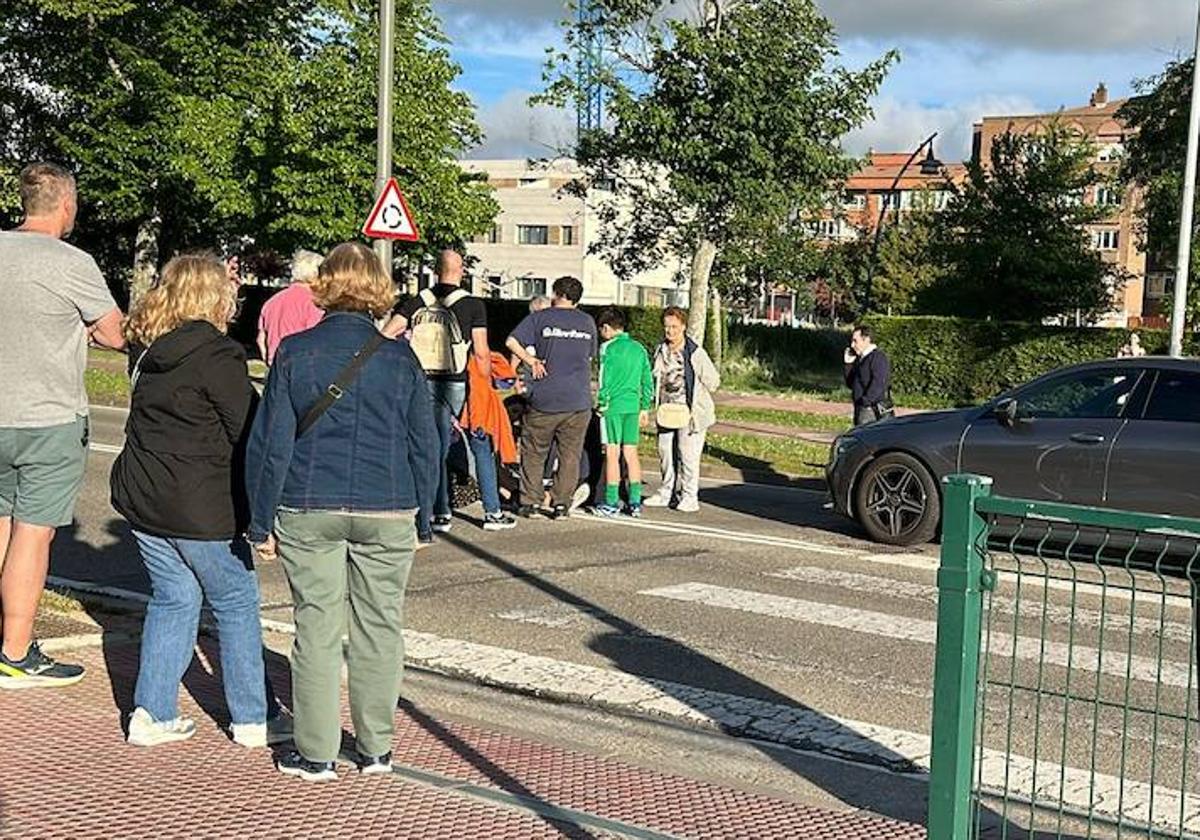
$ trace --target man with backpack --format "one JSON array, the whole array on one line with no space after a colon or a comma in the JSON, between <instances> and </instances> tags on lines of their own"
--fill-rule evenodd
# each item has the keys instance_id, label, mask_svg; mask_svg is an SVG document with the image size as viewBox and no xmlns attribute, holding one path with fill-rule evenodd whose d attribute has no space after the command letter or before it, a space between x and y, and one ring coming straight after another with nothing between
<instances>
[{"instance_id":1,"label":"man with backpack","mask_svg":"<svg viewBox=\"0 0 1200 840\"><path fill-rule=\"evenodd\" d=\"M439 282L403 303L387 332L409 332L411 346L427 375L429 391L433 400L441 467L436 493L431 507L425 502L418 513L418 548L432 544L434 532L446 533L450 530L452 519L446 458L449 452L454 421L462 412L466 399L468 357L473 354L480 373L487 379L491 374L491 358L488 343L486 310L483 301L462 288L463 272L463 256L454 250L444 250L438 256L436 269Z\"/></svg>"}]
</instances>

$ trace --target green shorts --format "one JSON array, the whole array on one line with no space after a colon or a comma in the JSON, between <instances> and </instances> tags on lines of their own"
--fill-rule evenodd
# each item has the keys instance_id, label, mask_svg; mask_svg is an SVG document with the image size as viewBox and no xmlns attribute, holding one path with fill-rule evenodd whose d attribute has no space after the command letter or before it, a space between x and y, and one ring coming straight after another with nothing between
<instances>
[{"instance_id":1,"label":"green shorts","mask_svg":"<svg viewBox=\"0 0 1200 840\"><path fill-rule=\"evenodd\" d=\"M638 445L640 434L640 414L636 413L604 414L602 426L602 442L606 445L623 445L634 446Z\"/></svg>"},{"instance_id":2,"label":"green shorts","mask_svg":"<svg viewBox=\"0 0 1200 840\"><path fill-rule=\"evenodd\" d=\"M88 441L88 418L83 416L68 424L36 428L0 428L0 517L9 517L26 524L53 527L69 525L73 519L74 505L84 479Z\"/></svg>"}]
</instances>

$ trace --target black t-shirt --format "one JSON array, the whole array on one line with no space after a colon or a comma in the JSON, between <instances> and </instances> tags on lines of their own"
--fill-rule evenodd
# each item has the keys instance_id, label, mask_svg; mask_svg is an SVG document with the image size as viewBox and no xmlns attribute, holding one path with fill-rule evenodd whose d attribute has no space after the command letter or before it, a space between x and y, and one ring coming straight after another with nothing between
<instances>
[{"instance_id":1,"label":"black t-shirt","mask_svg":"<svg viewBox=\"0 0 1200 840\"><path fill-rule=\"evenodd\" d=\"M487 328L487 313L483 299L472 296L468 291L467 296L450 306L450 310L457 320L464 339L470 343L473 328ZM398 313L410 322L417 311L425 306L419 294L406 300L399 308ZM439 283L429 288L438 299L443 299L462 287L449 284ZM459 374L433 375L429 378L445 381L467 381L467 375L465 371Z\"/></svg>"}]
</instances>

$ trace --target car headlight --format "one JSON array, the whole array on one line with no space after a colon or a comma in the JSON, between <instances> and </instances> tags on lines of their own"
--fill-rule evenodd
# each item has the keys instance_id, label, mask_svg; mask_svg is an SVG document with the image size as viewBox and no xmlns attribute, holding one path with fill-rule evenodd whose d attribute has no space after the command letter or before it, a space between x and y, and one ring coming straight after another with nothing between
<instances>
[{"instance_id":1,"label":"car headlight","mask_svg":"<svg viewBox=\"0 0 1200 840\"><path fill-rule=\"evenodd\" d=\"M858 438L850 435L843 435L836 438L830 448L829 464L832 466L838 463L844 456L861 443Z\"/></svg>"}]
</instances>

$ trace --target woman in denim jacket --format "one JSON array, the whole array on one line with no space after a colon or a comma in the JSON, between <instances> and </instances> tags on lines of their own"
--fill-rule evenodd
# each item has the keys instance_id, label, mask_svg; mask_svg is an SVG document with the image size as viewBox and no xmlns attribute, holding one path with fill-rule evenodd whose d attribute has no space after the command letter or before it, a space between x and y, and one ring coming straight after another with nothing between
<instances>
[{"instance_id":1,"label":"woman in denim jacket","mask_svg":"<svg viewBox=\"0 0 1200 840\"><path fill-rule=\"evenodd\" d=\"M414 512L433 491L437 467L433 411L423 372L408 343L379 339L376 320L391 311L396 290L374 253L363 244L345 243L331 251L312 286L315 303L327 313L317 326L284 340L276 353L247 452L247 487L251 501L250 538L264 557L279 556L292 590L296 631L291 661L296 751L277 760L280 772L312 781L334 779L341 729L339 708L342 637L349 597L349 697L361 773L390 773L394 720L403 665L403 600L415 544ZM299 424L357 354L373 350L352 382L331 390L339 395L309 429L298 435Z\"/></svg>"}]
</instances>

